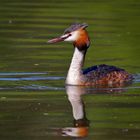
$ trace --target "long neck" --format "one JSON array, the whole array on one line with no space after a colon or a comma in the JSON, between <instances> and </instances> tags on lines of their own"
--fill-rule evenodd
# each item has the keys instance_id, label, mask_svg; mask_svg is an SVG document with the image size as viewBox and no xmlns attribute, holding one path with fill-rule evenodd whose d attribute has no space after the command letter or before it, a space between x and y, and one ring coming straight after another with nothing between
<instances>
[{"instance_id":1,"label":"long neck","mask_svg":"<svg viewBox=\"0 0 140 140\"><path fill-rule=\"evenodd\" d=\"M75 85L79 85L79 83L82 77L82 68L84 64L85 54L86 54L86 50L81 50L83 51L79 50L76 46L74 52L72 59L69 70L68 71L67 77L66 80L66 84Z\"/></svg>"}]
</instances>

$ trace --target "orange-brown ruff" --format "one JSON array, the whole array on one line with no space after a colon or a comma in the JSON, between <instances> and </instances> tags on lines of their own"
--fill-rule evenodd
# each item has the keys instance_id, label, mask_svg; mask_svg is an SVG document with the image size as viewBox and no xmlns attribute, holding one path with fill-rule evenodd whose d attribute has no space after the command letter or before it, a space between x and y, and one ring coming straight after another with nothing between
<instances>
[{"instance_id":1,"label":"orange-brown ruff","mask_svg":"<svg viewBox=\"0 0 140 140\"><path fill-rule=\"evenodd\" d=\"M66 80L66 84L73 85L79 85L98 86L105 86L118 87L123 86L126 84L131 83L132 79L133 79L132 75L127 72L123 69L113 66L106 65L104 64L96 66L93 66L84 70L82 70L83 64L84 64L84 60L86 53L86 52L90 45L90 40L87 32L85 28L89 25L86 24L85 23L81 24L74 24L67 28L62 36L58 37L48 41L50 43L54 43L58 42L65 41L73 42L74 48L74 52L70 66L67 76Z\"/></svg>"},{"instance_id":2,"label":"orange-brown ruff","mask_svg":"<svg viewBox=\"0 0 140 140\"><path fill-rule=\"evenodd\" d=\"M80 29L78 30L79 36L77 37L77 40L73 42L73 44L74 46L78 47L79 50L84 50L86 46L89 47L89 44L90 42L89 42L90 41L88 36L88 34L86 30ZM88 46L87 45L88 45Z\"/></svg>"}]
</instances>

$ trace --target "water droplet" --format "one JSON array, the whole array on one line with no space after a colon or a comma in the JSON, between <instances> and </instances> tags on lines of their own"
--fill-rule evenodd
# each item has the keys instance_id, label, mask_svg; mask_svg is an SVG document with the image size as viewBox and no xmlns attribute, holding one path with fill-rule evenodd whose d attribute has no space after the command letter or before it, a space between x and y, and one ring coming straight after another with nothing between
<instances>
[{"instance_id":1,"label":"water droplet","mask_svg":"<svg viewBox=\"0 0 140 140\"><path fill-rule=\"evenodd\" d=\"M12 20L9 20L9 24L12 24Z\"/></svg>"},{"instance_id":2,"label":"water droplet","mask_svg":"<svg viewBox=\"0 0 140 140\"><path fill-rule=\"evenodd\" d=\"M40 64L35 64L33 65L38 66Z\"/></svg>"},{"instance_id":3,"label":"water droplet","mask_svg":"<svg viewBox=\"0 0 140 140\"><path fill-rule=\"evenodd\" d=\"M5 98L7 97L1 97L0 99L3 100L7 99Z\"/></svg>"},{"instance_id":4,"label":"water droplet","mask_svg":"<svg viewBox=\"0 0 140 140\"><path fill-rule=\"evenodd\" d=\"M44 117L45 116L49 115L49 113L43 113Z\"/></svg>"}]
</instances>

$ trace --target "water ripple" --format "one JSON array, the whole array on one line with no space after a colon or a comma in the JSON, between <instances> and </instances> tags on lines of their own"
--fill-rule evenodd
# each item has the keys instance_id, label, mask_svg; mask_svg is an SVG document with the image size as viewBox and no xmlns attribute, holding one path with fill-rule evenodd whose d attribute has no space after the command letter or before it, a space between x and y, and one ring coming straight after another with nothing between
<instances>
[{"instance_id":1,"label":"water ripple","mask_svg":"<svg viewBox=\"0 0 140 140\"><path fill-rule=\"evenodd\" d=\"M1 71L0 76L13 76L26 75L38 75L47 74L47 72L2 72Z\"/></svg>"},{"instance_id":2,"label":"water ripple","mask_svg":"<svg viewBox=\"0 0 140 140\"><path fill-rule=\"evenodd\" d=\"M0 81L31 81L46 80L59 80L64 79L64 77L54 76L43 76L42 75L46 75L48 73L43 72L45 73L41 72L43 73L39 72L12 72L8 73L0 73L0 76L13 76L11 77L0 77ZM14 77L16 76L21 76L19 77ZM41 75L42 76L39 76L37 75ZM34 75L36 76L33 76Z\"/></svg>"},{"instance_id":3,"label":"water ripple","mask_svg":"<svg viewBox=\"0 0 140 140\"><path fill-rule=\"evenodd\" d=\"M60 80L65 78L63 77L44 77L38 76L34 76L32 77L27 77L13 78L8 78L10 77L7 78L3 77L5 78L0 78L0 81L32 81L45 80Z\"/></svg>"},{"instance_id":4,"label":"water ripple","mask_svg":"<svg viewBox=\"0 0 140 140\"><path fill-rule=\"evenodd\" d=\"M134 79L134 83L140 83L140 73L135 74L133 75Z\"/></svg>"},{"instance_id":5,"label":"water ripple","mask_svg":"<svg viewBox=\"0 0 140 140\"><path fill-rule=\"evenodd\" d=\"M60 87L51 87L47 86L35 85L28 85L30 86L26 86L18 87L18 89L23 89L28 90L26 89L31 90L64 90L66 88Z\"/></svg>"}]
</instances>

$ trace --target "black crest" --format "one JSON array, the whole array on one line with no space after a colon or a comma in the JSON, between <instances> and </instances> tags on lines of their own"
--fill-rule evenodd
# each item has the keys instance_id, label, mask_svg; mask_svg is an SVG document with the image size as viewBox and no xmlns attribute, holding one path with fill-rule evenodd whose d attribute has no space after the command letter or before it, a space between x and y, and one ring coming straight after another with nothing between
<instances>
[{"instance_id":1,"label":"black crest","mask_svg":"<svg viewBox=\"0 0 140 140\"><path fill-rule=\"evenodd\" d=\"M73 24L68 28L64 31L64 34L72 32L77 30L81 28L83 29L89 26L87 25L89 24L84 23L80 24L78 23L74 23L76 24Z\"/></svg>"}]
</instances>

